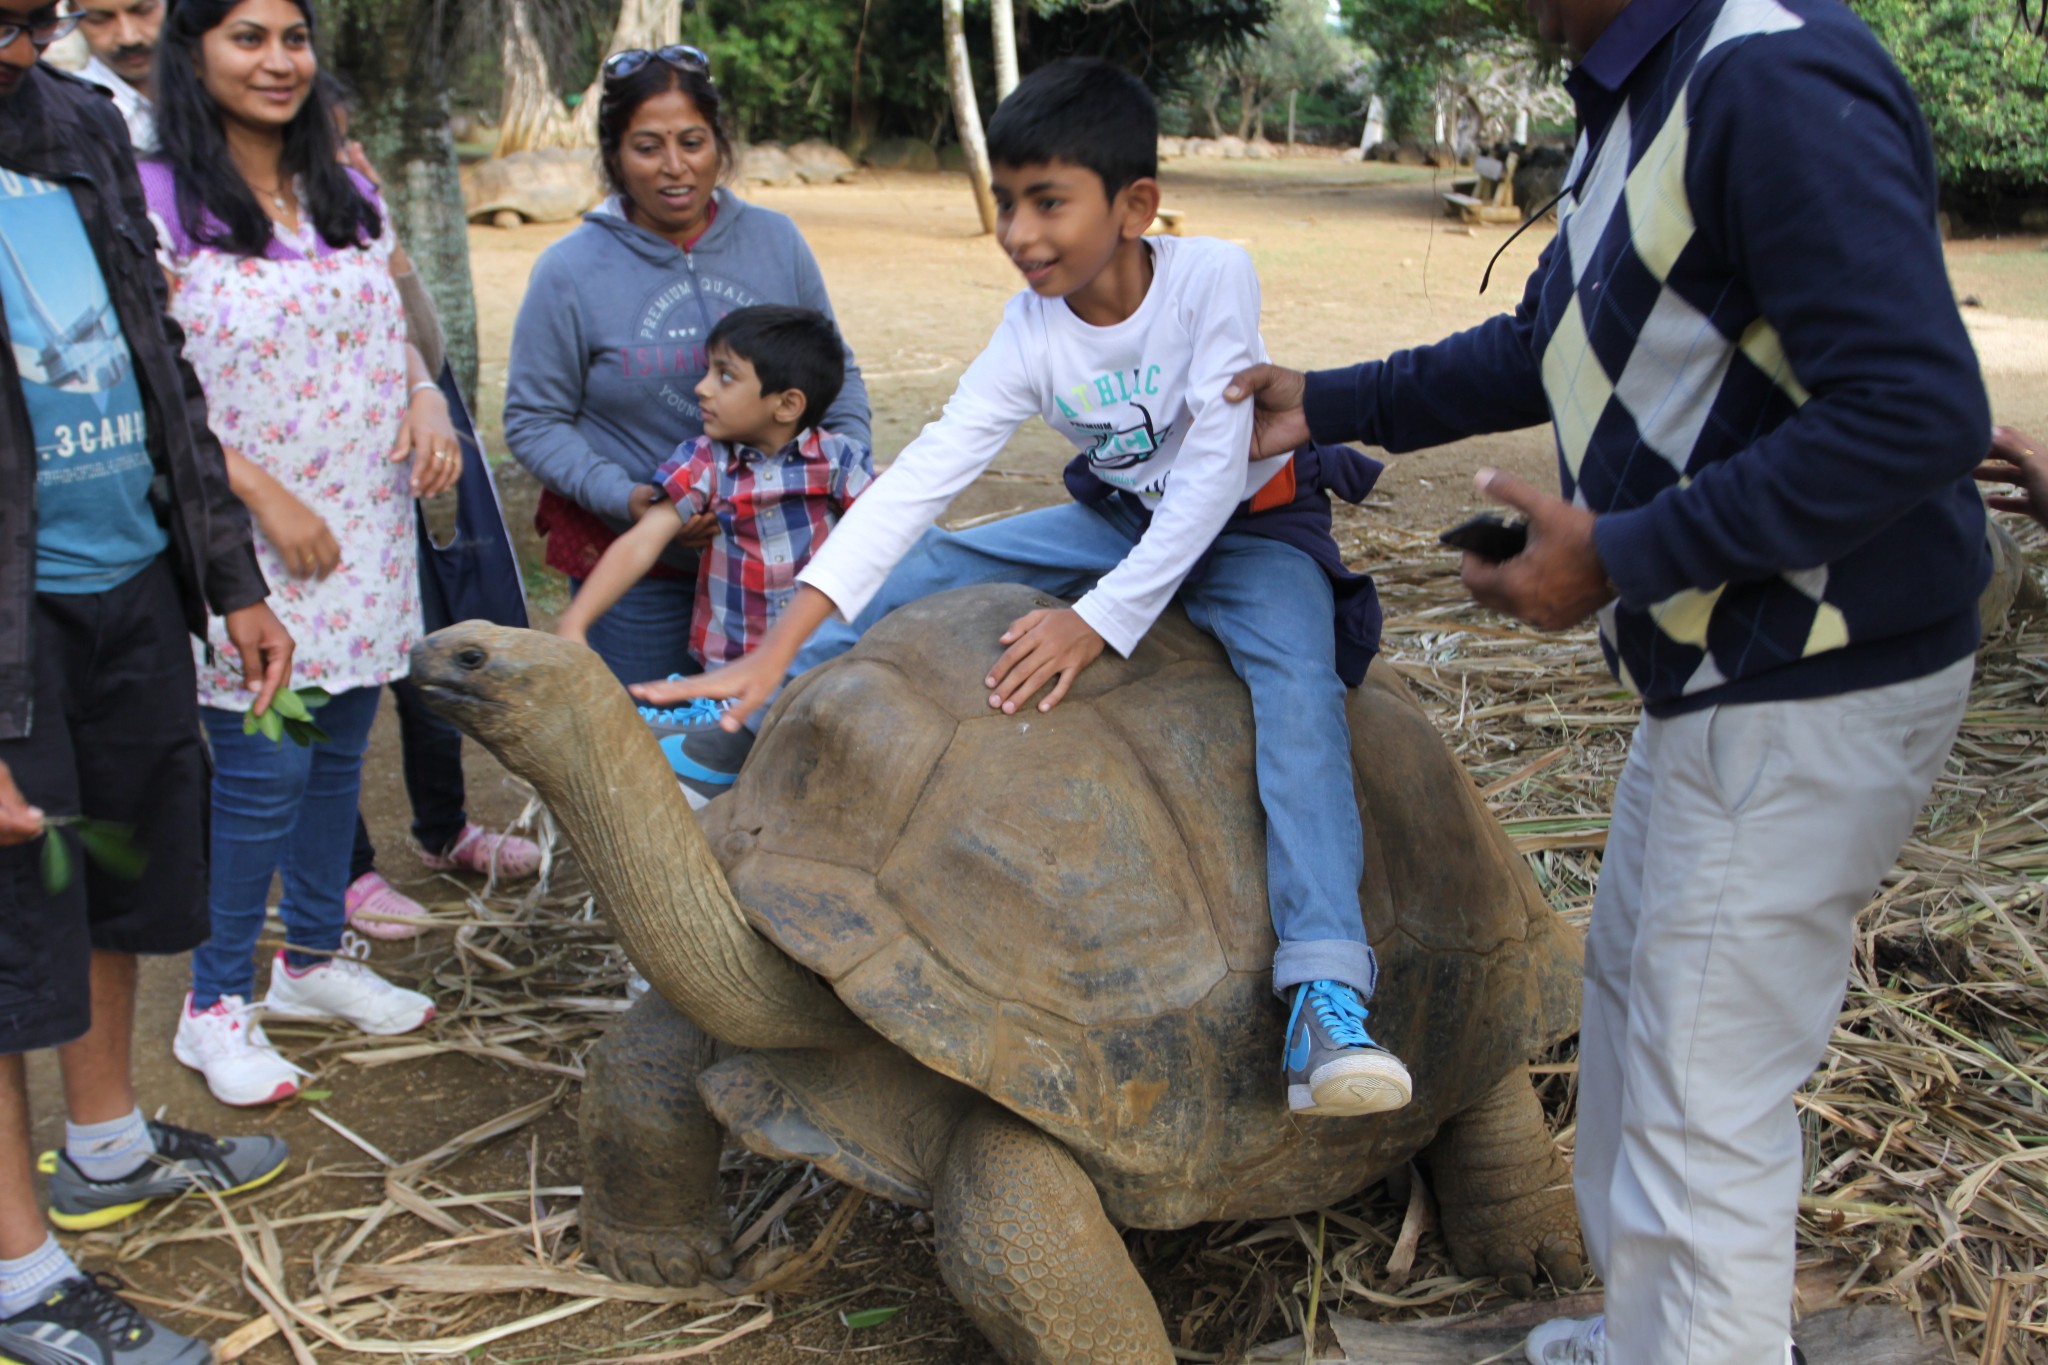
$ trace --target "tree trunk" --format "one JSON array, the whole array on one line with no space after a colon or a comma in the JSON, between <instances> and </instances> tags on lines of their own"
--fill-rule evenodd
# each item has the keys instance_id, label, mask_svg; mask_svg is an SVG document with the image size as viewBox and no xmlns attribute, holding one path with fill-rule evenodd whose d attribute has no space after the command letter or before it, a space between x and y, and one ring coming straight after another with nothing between
<instances>
[{"instance_id":1,"label":"tree trunk","mask_svg":"<svg viewBox=\"0 0 2048 1365\"><path fill-rule=\"evenodd\" d=\"M605 56L636 48L654 50L680 42L681 0L625 0ZM573 114L574 146L596 146L596 120L603 85L602 62Z\"/></svg>"},{"instance_id":2,"label":"tree trunk","mask_svg":"<svg viewBox=\"0 0 2048 1365\"><path fill-rule=\"evenodd\" d=\"M1215 140L1223 135L1223 127L1220 112L1220 103L1223 93L1221 83L1215 80L1204 80L1199 83L1199 96L1208 127L1208 137Z\"/></svg>"},{"instance_id":3,"label":"tree trunk","mask_svg":"<svg viewBox=\"0 0 2048 1365\"><path fill-rule=\"evenodd\" d=\"M536 34L532 10L534 0L505 0L505 32L501 48L504 79L500 113L497 155L503 156L531 149L574 145L575 132L571 115L553 89L553 77L545 48Z\"/></svg>"},{"instance_id":4,"label":"tree trunk","mask_svg":"<svg viewBox=\"0 0 2048 1365\"><path fill-rule=\"evenodd\" d=\"M996 209L992 189L992 177L967 47L962 0L941 0L947 58L948 82L953 104L957 134L964 153L984 233L993 233L996 228Z\"/></svg>"},{"instance_id":5,"label":"tree trunk","mask_svg":"<svg viewBox=\"0 0 2048 1365\"><path fill-rule=\"evenodd\" d=\"M1290 90L1288 98L1286 144L1291 150L1294 146L1296 141L1296 120L1298 92Z\"/></svg>"},{"instance_id":6,"label":"tree trunk","mask_svg":"<svg viewBox=\"0 0 2048 1365\"><path fill-rule=\"evenodd\" d=\"M436 306L447 344L448 360L464 393L474 400L478 364L476 315L469 263L466 216L453 138L448 127L447 91L451 83L447 59L453 43L457 7L447 6L435 11L444 31L432 31L435 21L416 22L413 6L393 5L343 7L336 16L331 60L360 93L351 128L383 178L382 194L396 234L405 247Z\"/></svg>"},{"instance_id":7,"label":"tree trunk","mask_svg":"<svg viewBox=\"0 0 2048 1365\"><path fill-rule=\"evenodd\" d=\"M505 72L498 155L545 147L595 147L596 119L603 86L601 64L573 112L556 95L546 50L536 31L532 0L506 0L507 17L502 56ZM625 0L604 56L635 48L657 49L680 41L680 6L677 0Z\"/></svg>"},{"instance_id":8,"label":"tree trunk","mask_svg":"<svg viewBox=\"0 0 2048 1365\"><path fill-rule=\"evenodd\" d=\"M992 32L998 102L1006 98L1016 87L1019 81L1015 23L1012 0L990 0Z\"/></svg>"}]
</instances>

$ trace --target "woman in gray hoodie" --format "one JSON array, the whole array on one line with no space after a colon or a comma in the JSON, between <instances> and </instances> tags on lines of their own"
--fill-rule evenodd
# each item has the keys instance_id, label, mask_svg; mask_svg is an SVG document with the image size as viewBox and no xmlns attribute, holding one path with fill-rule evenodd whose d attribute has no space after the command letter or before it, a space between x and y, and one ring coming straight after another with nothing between
<instances>
[{"instance_id":1,"label":"woman in gray hoodie","mask_svg":"<svg viewBox=\"0 0 2048 1365\"><path fill-rule=\"evenodd\" d=\"M694 387L706 371L704 341L717 321L733 309L769 302L833 312L816 260L792 220L717 187L733 162L706 56L693 47L617 53L606 62L598 125L601 158L614 195L538 258L512 340L504 425L507 447L545 486L535 523L547 540L546 561L578 586L612 539L653 505L658 493L651 476L679 444L702 434ZM648 681L698 669L686 655L698 551L717 531L708 515L672 554L590 630L589 643L624 682ZM822 425L865 444L870 438L868 394L849 348L844 386Z\"/></svg>"}]
</instances>

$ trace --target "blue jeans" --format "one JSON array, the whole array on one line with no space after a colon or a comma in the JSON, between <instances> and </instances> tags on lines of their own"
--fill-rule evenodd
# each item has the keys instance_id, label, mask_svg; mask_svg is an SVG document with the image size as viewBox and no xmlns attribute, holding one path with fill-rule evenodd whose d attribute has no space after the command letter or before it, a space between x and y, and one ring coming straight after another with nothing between
<instances>
[{"instance_id":1,"label":"blue jeans","mask_svg":"<svg viewBox=\"0 0 2048 1365\"><path fill-rule=\"evenodd\" d=\"M695 580L647 578L631 586L610 610L589 628L586 641L624 684L663 680L672 674L694 675L703 669L688 653L695 593ZM583 579L569 578L572 593L581 591Z\"/></svg>"},{"instance_id":2,"label":"blue jeans","mask_svg":"<svg viewBox=\"0 0 2048 1365\"><path fill-rule=\"evenodd\" d=\"M1346 982L1370 999L1377 982L1377 961L1368 944L1358 898L1363 871L1362 828L1354 797L1344 687L1335 670L1332 590L1327 576L1304 552L1266 537L1234 532L1218 538L1200 584L1182 588L1179 598L1193 624L1219 641L1250 693L1254 715L1256 779L1267 823L1269 907L1279 944L1272 973L1276 991L1317 978ZM1092 507L1072 503L1029 512L958 533L929 530L854 621L829 620L795 658L792 676L839 655L889 611L938 591L972 584L1017 583L1065 598L1077 598L1126 557L1145 529L1128 508L1114 500Z\"/></svg>"},{"instance_id":3,"label":"blue jeans","mask_svg":"<svg viewBox=\"0 0 2048 1365\"><path fill-rule=\"evenodd\" d=\"M282 870L283 888L280 910L291 949L288 959L295 968L315 964L340 946L363 758L382 688L366 687L338 693L314 717L331 739L307 747L243 733L243 714L219 708L200 708L213 756L210 890L211 940L192 953L194 1007L203 1010L224 994L253 999L253 952L262 928L272 875Z\"/></svg>"}]
</instances>

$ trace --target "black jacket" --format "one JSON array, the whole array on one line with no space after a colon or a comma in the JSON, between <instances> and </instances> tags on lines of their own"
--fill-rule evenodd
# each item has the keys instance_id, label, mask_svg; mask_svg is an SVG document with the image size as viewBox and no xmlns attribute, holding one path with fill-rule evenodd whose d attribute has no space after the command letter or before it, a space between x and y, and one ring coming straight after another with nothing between
<instances>
[{"instance_id":1,"label":"black jacket","mask_svg":"<svg viewBox=\"0 0 2048 1365\"><path fill-rule=\"evenodd\" d=\"M203 639L206 615L232 612L265 599L268 589L254 554L248 513L229 488L223 451L207 424L204 397L197 376L182 356L183 332L168 315L168 289L154 254L155 242L124 125L105 92L40 63L26 74L13 97L0 101L0 167L67 186L77 205L133 359L148 429L148 448L155 470L151 501L167 533L188 627ZM33 723L32 631L36 550L35 443L4 319L0 314L0 740L25 736Z\"/></svg>"}]
</instances>

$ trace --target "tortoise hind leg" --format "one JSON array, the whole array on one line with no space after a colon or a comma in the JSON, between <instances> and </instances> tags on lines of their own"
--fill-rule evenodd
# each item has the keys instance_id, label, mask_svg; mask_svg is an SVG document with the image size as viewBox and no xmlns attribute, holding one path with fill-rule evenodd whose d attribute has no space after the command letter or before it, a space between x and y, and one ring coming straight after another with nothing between
<instances>
[{"instance_id":1,"label":"tortoise hind leg","mask_svg":"<svg viewBox=\"0 0 2048 1365\"><path fill-rule=\"evenodd\" d=\"M1168 1365L1173 1358L1159 1313L1089 1180L1063 1146L993 1105L982 1104L961 1121L933 1181L938 1259L945 1282L1004 1360L1016 1365Z\"/></svg>"},{"instance_id":2,"label":"tortoise hind leg","mask_svg":"<svg viewBox=\"0 0 2048 1365\"><path fill-rule=\"evenodd\" d=\"M612 1279L649 1285L694 1286L705 1278L722 1279L732 1274L728 1220L719 1194L718 1173L724 1135L699 1096L696 1079L715 1059L719 1047L656 993L650 992L614 1023L590 1054L579 1114L584 1190L579 1220L585 1245L594 1262Z\"/></svg>"},{"instance_id":3,"label":"tortoise hind leg","mask_svg":"<svg viewBox=\"0 0 2048 1365\"><path fill-rule=\"evenodd\" d=\"M1424 1155L1438 1200L1442 1228L1460 1274L1498 1276L1515 1295L1532 1295L1538 1272L1563 1288L1579 1286L1586 1274L1568 1164L1558 1154L1533 1088L1519 1068L1471 1107L1447 1120Z\"/></svg>"}]
</instances>

